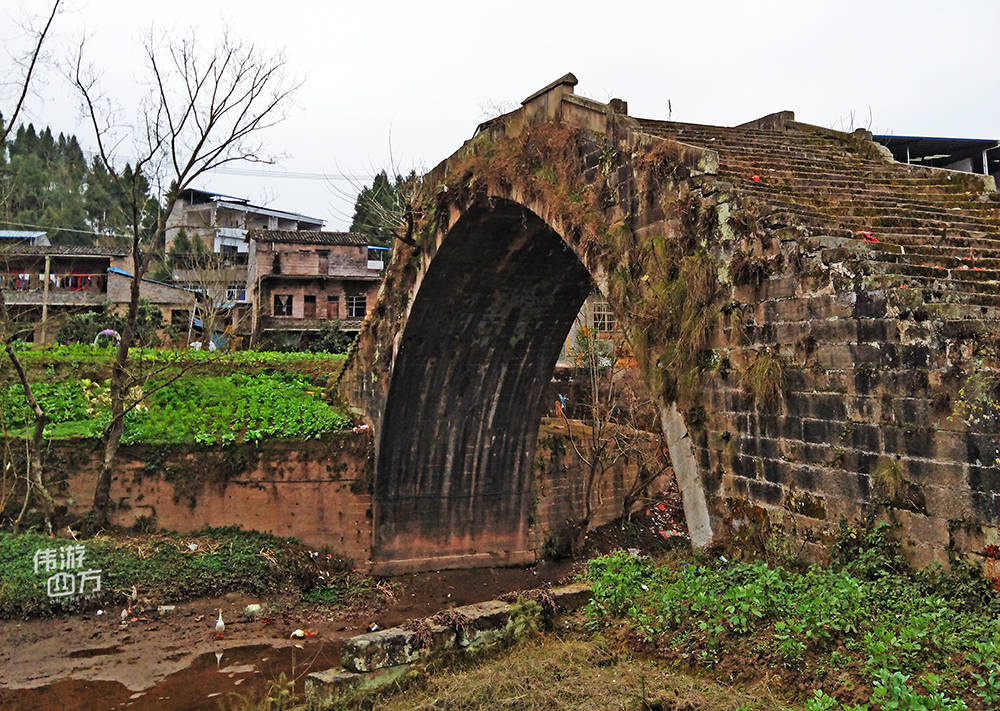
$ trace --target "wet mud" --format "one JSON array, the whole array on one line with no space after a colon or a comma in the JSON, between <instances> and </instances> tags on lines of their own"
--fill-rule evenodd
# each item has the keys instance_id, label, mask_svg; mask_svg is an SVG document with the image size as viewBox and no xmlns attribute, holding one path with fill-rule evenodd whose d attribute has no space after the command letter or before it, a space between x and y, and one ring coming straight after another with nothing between
<instances>
[{"instance_id":1,"label":"wet mud","mask_svg":"<svg viewBox=\"0 0 1000 711\"><path fill-rule=\"evenodd\" d=\"M544 562L533 568L500 568L415 574L392 579L392 597L387 596L379 610L347 617L323 607L289 603L272 619L245 620L240 611L249 603L280 604L280 599L264 600L234 594L180 604L161 615L155 607L136 612L123 623L118 609L49 619L0 622L0 711L93 711L99 709L183 709L213 711L224 708L230 694L258 694L283 678L294 681L296 694L302 695L304 678L309 672L339 666L341 641L375 625L386 628L445 609L491 599L503 593L557 583L571 572L570 562ZM220 608L227 625L223 640L215 638L215 621ZM305 639L289 638L297 628L309 633Z\"/></svg>"}]
</instances>

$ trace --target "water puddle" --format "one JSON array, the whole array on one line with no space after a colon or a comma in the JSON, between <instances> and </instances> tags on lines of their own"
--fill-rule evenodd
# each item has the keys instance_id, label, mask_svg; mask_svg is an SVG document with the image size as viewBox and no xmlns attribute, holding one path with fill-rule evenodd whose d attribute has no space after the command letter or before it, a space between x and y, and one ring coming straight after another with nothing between
<instances>
[{"instance_id":1,"label":"water puddle","mask_svg":"<svg viewBox=\"0 0 1000 711\"><path fill-rule=\"evenodd\" d=\"M66 679L42 688L30 689L0 689L0 709L7 711L91 711L97 709L131 711L175 711L179 709L194 711L219 711L221 701L230 694L236 693L254 698L260 697L270 682L277 682L283 673L286 679L294 680L295 694L301 699L304 693L304 679L308 673L339 666L340 643L304 643L301 647L291 646L276 648L266 645L254 645L232 648L200 655L185 669L170 675L154 686L141 692L133 692L117 682L100 682ZM113 647L100 650L81 650L74 655L112 654L122 650Z\"/></svg>"}]
</instances>

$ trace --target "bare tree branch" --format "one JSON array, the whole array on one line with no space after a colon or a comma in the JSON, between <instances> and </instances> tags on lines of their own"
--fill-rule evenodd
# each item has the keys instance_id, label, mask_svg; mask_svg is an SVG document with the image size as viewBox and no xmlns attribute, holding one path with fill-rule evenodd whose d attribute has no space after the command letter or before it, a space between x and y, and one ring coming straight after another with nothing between
<instances>
[{"instance_id":1,"label":"bare tree branch","mask_svg":"<svg viewBox=\"0 0 1000 711\"><path fill-rule=\"evenodd\" d=\"M58 12L61 0L54 0L51 10L43 28L37 32L35 36L33 49L29 51L24 77L20 83L19 94L13 111L6 121L6 125L0 125L0 145L2 145L19 118L33 78L41 57L43 46L51 28L53 22Z\"/></svg>"},{"instance_id":2,"label":"bare tree branch","mask_svg":"<svg viewBox=\"0 0 1000 711\"><path fill-rule=\"evenodd\" d=\"M116 126L115 115L99 90L98 75L84 65L82 44L77 53L71 78L96 136L99 159L122 192L131 196L133 277L126 320L112 370L110 389L112 416L105 434L105 456L96 486L91 529L106 525L112 474L122 436L130 383L136 381L130 374L130 350L136 330L141 284L149 262L149 251L164 241L167 220L181 193L207 171L233 161L270 162L274 159L262 157L263 144L258 133L280 122L301 83L287 74L287 58L283 52L270 53L236 37L228 26L215 46L204 45L193 30L180 38L168 35L161 41L151 28L144 38L149 77L147 97L139 103L137 118L133 126ZM135 175L146 175L157 188L157 219L155 228L147 231L141 222L148 209L148 197L140 193ZM130 136L135 147L136 162L130 183L114 152Z\"/></svg>"}]
</instances>

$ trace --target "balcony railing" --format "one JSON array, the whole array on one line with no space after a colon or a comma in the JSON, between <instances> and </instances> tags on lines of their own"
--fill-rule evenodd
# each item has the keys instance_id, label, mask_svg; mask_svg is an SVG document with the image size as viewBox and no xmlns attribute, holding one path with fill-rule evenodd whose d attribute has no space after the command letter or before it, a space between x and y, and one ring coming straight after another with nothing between
<instances>
[{"instance_id":1,"label":"balcony railing","mask_svg":"<svg viewBox=\"0 0 1000 711\"><path fill-rule=\"evenodd\" d=\"M107 272L102 272L93 274L51 274L48 288L49 294L81 292L103 294L107 292ZM0 274L0 289L6 292L34 292L43 293L45 289L44 277L21 273L23 274Z\"/></svg>"},{"instance_id":2,"label":"balcony railing","mask_svg":"<svg viewBox=\"0 0 1000 711\"><path fill-rule=\"evenodd\" d=\"M234 253L225 254L213 253L170 253L169 258L171 267L175 269L218 269L233 266L247 266L249 253Z\"/></svg>"}]
</instances>

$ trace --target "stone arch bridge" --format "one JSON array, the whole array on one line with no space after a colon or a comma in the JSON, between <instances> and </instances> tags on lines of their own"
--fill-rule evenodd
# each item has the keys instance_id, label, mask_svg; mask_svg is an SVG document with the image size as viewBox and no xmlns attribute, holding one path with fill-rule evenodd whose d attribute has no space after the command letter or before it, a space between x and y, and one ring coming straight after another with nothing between
<instances>
[{"instance_id":1,"label":"stone arch bridge","mask_svg":"<svg viewBox=\"0 0 1000 711\"><path fill-rule=\"evenodd\" d=\"M476 136L424 177L407 213L410 229L396 245L382 290L340 378L341 395L369 422L375 434L373 563L384 572L525 562L535 558L528 542L532 473L543 394L575 315L594 286L610 301L657 406L694 544L703 546L763 517L778 531L808 547L823 542L840 520L875 513L900 522L905 548L917 563L944 559L952 546L974 554L996 540L998 471L996 366L1000 307L1000 211L992 177L897 164L863 131L847 134L796 122L789 111L731 128L636 119L619 99L603 104L574 94L575 77L568 75L529 97L520 109L479 126Z\"/></svg>"}]
</instances>

